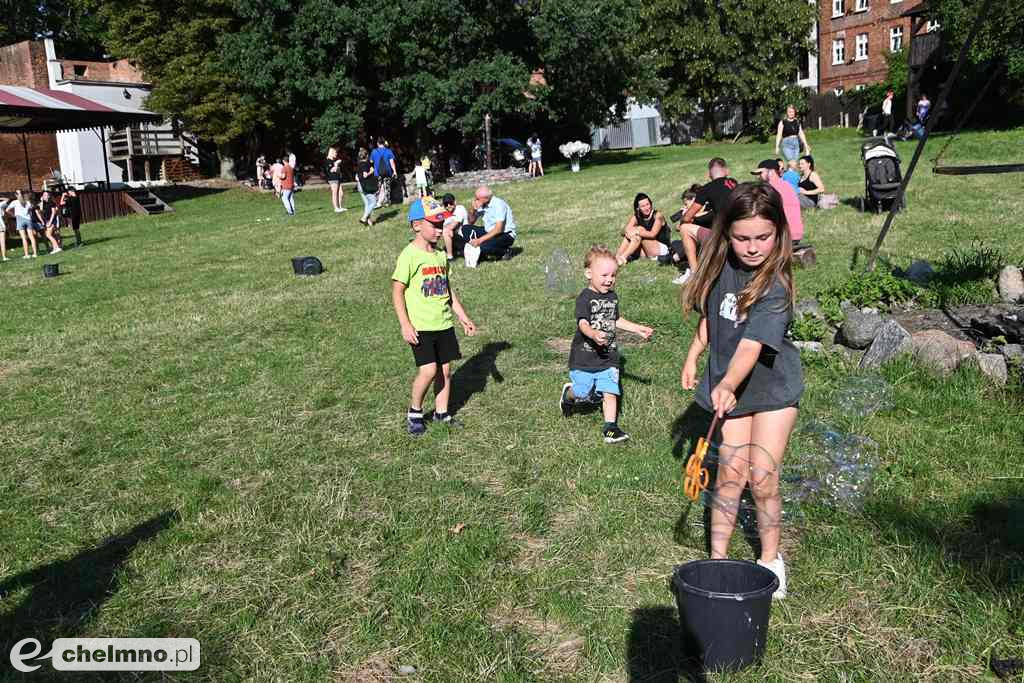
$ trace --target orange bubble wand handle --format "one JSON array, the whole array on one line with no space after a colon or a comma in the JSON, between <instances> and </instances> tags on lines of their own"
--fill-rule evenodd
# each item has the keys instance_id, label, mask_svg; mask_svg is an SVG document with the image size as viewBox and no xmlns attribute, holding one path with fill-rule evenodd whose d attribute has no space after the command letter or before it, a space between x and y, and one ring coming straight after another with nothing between
<instances>
[{"instance_id":1,"label":"orange bubble wand handle","mask_svg":"<svg viewBox=\"0 0 1024 683\"><path fill-rule=\"evenodd\" d=\"M684 494L692 500L696 501L702 490L706 490L709 482L709 474L707 469L702 465L710 446L710 440L719 420L717 412L713 418L706 436L698 440L694 453L689 458L686 464L683 485Z\"/></svg>"}]
</instances>

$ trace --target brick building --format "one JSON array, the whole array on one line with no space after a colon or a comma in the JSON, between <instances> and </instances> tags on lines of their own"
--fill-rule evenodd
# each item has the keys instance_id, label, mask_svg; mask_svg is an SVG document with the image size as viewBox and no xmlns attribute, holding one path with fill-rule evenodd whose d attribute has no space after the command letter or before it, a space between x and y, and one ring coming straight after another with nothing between
<instances>
[{"instance_id":1,"label":"brick building","mask_svg":"<svg viewBox=\"0 0 1024 683\"><path fill-rule=\"evenodd\" d=\"M906 48L909 43L912 23L910 16L903 16L908 7L923 4L914 0L819 0L818 10L819 40L819 92L834 92L838 94L887 80L886 54ZM932 31L937 27L929 23L919 30Z\"/></svg>"},{"instance_id":2,"label":"brick building","mask_svg":"<svg viewBox=\"0 0 1024 683\"><path fill-rule=\"evenodd\" d=\"M24 147L21 135L0 134L0 192L12 192L16 189L28 189L25 158L27 152L34 190L41 189L43 179L60 167L56 134L31 134L26 136ZM0 83L37 88L49 88L47 58L44 43L40 41L27 41L0 48Z\"/></svg>"}]
</instances>

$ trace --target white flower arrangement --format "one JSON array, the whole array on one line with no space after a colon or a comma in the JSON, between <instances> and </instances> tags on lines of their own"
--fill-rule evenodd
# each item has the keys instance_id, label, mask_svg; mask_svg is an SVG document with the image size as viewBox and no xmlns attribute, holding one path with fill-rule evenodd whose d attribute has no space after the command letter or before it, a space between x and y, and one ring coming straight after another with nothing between
<instances>
[{"instance_id":1,"label":"white flower arrangement","mask_svg":"<svg viewBox=\"0 0 1024 683\"><path fill-rule=\"evenodd\" d=\"M566 159L580 158L590 153L591 149L590 145L578 140L559 145L559 150Z\"/></svg>"},{"instance_id":2,"label":"white flower arrangement","mask_svg":"<svg viewBox=\"0 0 1024 683\"><path fill-rule=\"evenodd\" d=\"M559 146L559 150L565 158L569 159L571 163L571 168L572 172L579 172L580 168L580 164L582 157L590 153L591 149L590 145L581 141L577 140Z\"/></svg>"}]
</instances>

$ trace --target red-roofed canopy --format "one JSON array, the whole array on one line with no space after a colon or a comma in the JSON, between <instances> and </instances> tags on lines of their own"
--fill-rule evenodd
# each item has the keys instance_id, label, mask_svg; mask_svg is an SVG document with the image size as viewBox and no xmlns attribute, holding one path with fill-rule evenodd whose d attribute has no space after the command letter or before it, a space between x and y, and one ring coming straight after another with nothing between
<instances>
[{"instance_id":1,"label":"red-roofed canopy","mask_svg":"<svg viewBox=\"0 0 1024 683\"><path fill-rule=\"evenodd\" d=\"M0 133L49 133L107 127L121 127L135 123L160 123L164 117L151 112L98 102L70 92L10 85L0 85Z\"/></svg>"}]
</instances>

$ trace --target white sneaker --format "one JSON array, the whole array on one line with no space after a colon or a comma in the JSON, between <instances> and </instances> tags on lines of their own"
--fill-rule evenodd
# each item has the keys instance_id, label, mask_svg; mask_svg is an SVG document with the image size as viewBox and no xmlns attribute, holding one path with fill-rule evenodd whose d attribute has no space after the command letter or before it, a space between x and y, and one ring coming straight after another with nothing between
<instances>
[{"instance_id":1,"label":"white sneaker","mask_svg":"<svg viewBox=\"0 0 1024 683\"><path fill-rule=\"evenodd\" d=\"M344 207L339 208L335 209L335 213L341 213L347 211L348 209Z\"/></svg>"},{"instance_id":2,"label":"white sneaker","mask_svg":"<svg viewBox=\"0 0 1024 683\"><path fill-rule=\"evenodd\" d=\"M472 245L467 243L464 247L464 261L467 268L476 268L480 257L481 249Z\"/></svg>"},{"instance_id":3,"label":"white sneaker","mask_svg":"<svg viewBox=\"0 0 1024 683\"><path fill-rule=\"evenodd\" d=\"M671 282L677 285L683 285L690 279L692 275L692 271L689 269L687 269Z\"/></svg>"},{"instance_id":4,"label":"white sneaker","mask_svg":"<svg viewBox=\"0 0 1024 683\"><path fill-rule=\"evenodd\" d=\"M25 255L21 258L26 259L30 259L33 257L29 255Z\"/></svg>"},{"instance_id":5,"label":"white sneaker","mask_svg":"<svg viewBox=\"0 0 1024 683\"><path fill-rule=\"evenodd\" d=\"M63 249L58 247L51 252L53 254L59 253L63 251Z\"/></svg>"},{"instance_id":6,"label":"white sneaker","mask_svg":"<svg viewBox=\"0 0 1024 683\"><path fill-rule=\"evenodd\" d=\"M778 553L776 560L767 563L757 559L757 564L770 569L776 575L779 580L779 587L773 595L773 599L777 600L784 599L787 594L787 585L785 564L782 554Z\"/></svg>"}]
</instances>

